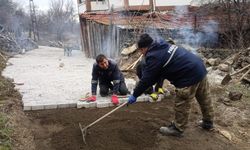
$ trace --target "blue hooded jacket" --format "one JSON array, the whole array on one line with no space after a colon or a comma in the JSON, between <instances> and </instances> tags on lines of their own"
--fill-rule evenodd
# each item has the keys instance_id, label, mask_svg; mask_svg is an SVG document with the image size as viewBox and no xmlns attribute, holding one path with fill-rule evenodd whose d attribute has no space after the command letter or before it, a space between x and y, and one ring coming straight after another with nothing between
<instances>
[{"instance_id":1,"label":"blue hooded jacket","mask_svg":"<svg viewBox=\"0 0 250 150\"><path fill-rule=\"evenodd\" d=\"M141 95L149 86L151 86L157 82L159 78L163 78L169 80L174 86L178 88L182 88L190 86L195 84L199 82L206 76L207 72L204 64L201 58L183 48L172 45L161 39L161 40L153 42L145 55L146 63L145 67L143 70L142 77L139 82L139 83L134 90L133 96L137 97Z\"/></svg>"}]
</instances>

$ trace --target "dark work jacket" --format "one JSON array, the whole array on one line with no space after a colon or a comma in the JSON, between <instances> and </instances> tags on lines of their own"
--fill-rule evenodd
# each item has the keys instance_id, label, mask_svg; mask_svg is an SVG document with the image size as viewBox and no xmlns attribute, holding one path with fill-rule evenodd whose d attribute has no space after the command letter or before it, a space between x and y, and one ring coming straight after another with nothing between
<instances>
[{"instance_id":1,"label":"dark work jacket","mask_svg":"<svg viewBox=\"0 0 250 150\"><path fill-rule=\"evenodd\" d=\"M112 60L108 60L109 65L108 69L105 70L99 67L97 63L95 63L93 64L92 73L92 77L91 86L92 94L95 95L96 95L98 80L100 85L101 84L110 85L112 81L113 83L113 93L116 94L117 94L121 82L124 82L124 78L121 72L118 67L117 63Z\"/></svg>"},{"instance_id":2,"label":"dark work jacket","mask_svg":"<svg viewBox=\"0 0 250 150\"><path fill-rule=\"evenodd\" d=\"M154 41L149 48L145 55L146 63L145 67L142 73L142 77L139 82L139 83L134 90L133 96L137 97L141 95L147 88L157 82L158 78L163 78L169 80L174 86L178 88L182 88L190 86L195 84L199 82L206 76L207 72L205 67L201 58L183 48L172 45L168 43L163 40Z\"/></svg>"}]
</instances>

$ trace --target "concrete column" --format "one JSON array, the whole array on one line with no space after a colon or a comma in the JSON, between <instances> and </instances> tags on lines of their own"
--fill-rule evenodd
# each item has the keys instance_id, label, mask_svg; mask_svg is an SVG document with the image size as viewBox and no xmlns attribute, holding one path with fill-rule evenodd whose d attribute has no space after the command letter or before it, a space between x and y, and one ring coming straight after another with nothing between
<instances>
[{"instance_id":1,"label":"concrete column","mask_svg":"<svg viewBox=\"0 0 250 150\"><path fill-rule=\"evenodd\" d=\"M91 0L86 0L86 11L89 12L91 11Z\"/></svg>"},{"instance_id":2,"label":"concrete column","mask_svg":"<svg viewBox=\"0 0 250 150\"><path fill-rule=\"evenodd\" d=\"M153 10L154 8L154 0L149 0L149 4L151 9Z\"/></svg>"},{"instance_id":3,"label":"concrete column","mask_svg":"<svg viewBox=\"0 0 250 150\"><path fill-rule=\"evenodd\" d=\"M126 11L129 7L129 0L124 0L124 7Z\"/></svg>"},{"instance_id":4,"label":"concrete column","mask_svg":"<svg viewBox=\"0 0 250 150\"><path fill-rule=\"evenodd\" d=\"M156 4L155 0L149 0L149 5L151 9L151 10L155 11L155 2Z\"/></svg>"}]
</instances>

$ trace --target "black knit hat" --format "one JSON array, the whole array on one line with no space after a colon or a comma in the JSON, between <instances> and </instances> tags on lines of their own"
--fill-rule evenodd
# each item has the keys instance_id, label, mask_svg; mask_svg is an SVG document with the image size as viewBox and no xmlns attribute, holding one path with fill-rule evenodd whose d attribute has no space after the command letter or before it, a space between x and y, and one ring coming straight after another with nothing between
<instances>
[{"instance_id":1,"label":"black knit hat","mask_svg":"<svg viewBox=\"0 0 250 150\"><path fill-rule=\"evenodd\" d=\"M140 37L140 38L137 43L138 48L144 48L150 46L152 44L153 40L149 35L145 33L146 34L142 34Z\"/></svg>"}]
</instances>

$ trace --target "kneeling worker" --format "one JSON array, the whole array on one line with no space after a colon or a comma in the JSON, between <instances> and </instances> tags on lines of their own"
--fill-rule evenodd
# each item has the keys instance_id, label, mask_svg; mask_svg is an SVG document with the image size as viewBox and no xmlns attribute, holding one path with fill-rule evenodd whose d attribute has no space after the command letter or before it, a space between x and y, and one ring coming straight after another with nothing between
<instances>
[{"instance_id":1,"label":"kneeling worker","mask_svg":"<svg viewBox=\"0 0 250 150\"><path fill-rule=\"evenodd\" d=\"M118 104L119 102L117 95L127 95L129 92L126 86L125 81L123 75L118 67L117 63L109 59L105 56L105 55L101 54L96 57L96 61L93 65L92 71L91 90L92 96L88 97L87 100L90 101L96 101L96 96L98 81L99 83L100 90L100 94L102 97L110 95L109 94L111 89L112 97L111 95L111 100L113 104Z\"/></svg>"}]
</instances>

